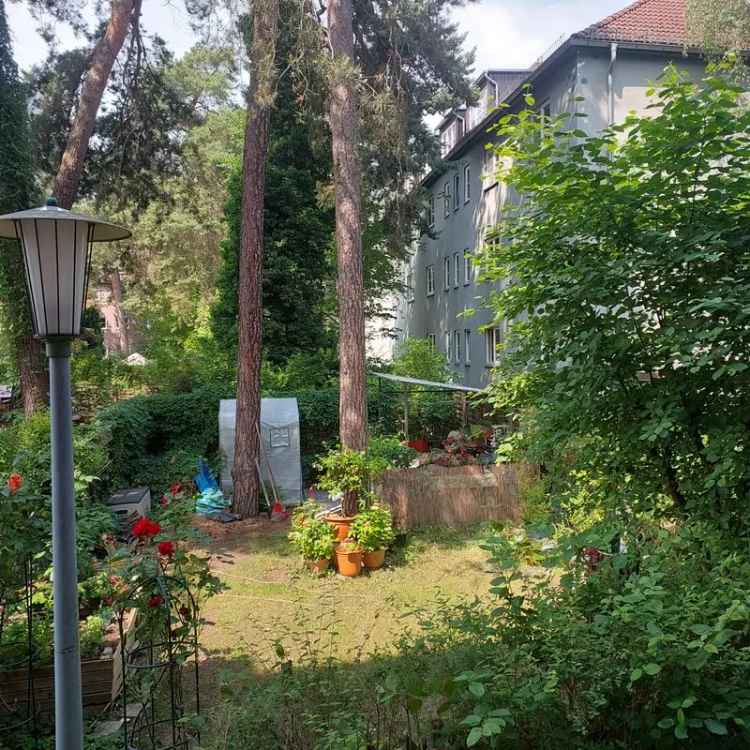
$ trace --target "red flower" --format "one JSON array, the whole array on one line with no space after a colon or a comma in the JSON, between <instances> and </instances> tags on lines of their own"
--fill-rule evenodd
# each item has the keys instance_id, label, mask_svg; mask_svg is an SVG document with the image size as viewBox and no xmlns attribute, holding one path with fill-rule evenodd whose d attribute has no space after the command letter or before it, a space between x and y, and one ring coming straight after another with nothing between
<instances>
[{"instance_id":1,"label":"red flower","mask_svg":"<svg viewBox=\"0 0 750 750\"><path fill-rule=\"evenodd\" d=\"M174 482L170 487L170 493L171 493L173 497L178 495L182 491L182 487L181 483L178 482Z\"/></svg>"},{"instance_id":2,"label":"red flower","mask_svg":"<svg viewBox=\"0 0 750 750\"><path fill-rule=\"evenodd\" d=\"M158 595L153 595L149 598L148 603L148 608L157 608L162 604L163 600L162 596Z\"/></svg>"},{"instance_id":3,"label":"red flower","mask_svg":"<svg viewBox=\"0 0 750 750\"><path fill-rule=\"evenodd\" d=\"M142 517L132 526L132 535L142 540L146 538L152 537L160 533L161 529L160 524L146 517Z\"/></svg>"},{"instance_id":4,"label":"red flower","mask_svg":"<svg viewBox=\"0 0 750 750\"><path fill-rule=\"evenodd\" d=\"M160 505L163 507L167 507L170 503L170 499L165 493L160 500Z\"/></svg>"},{"instance_id":5,"label":"red flower","mask_svg":"<svg viewBox=\"0 0 750 750\"><path fill-rule=\"evenodd\" d=\"M17 473L13 473L8 477L7 485L9 489L11 494L15 494L23 485L23 479L21 475Z\"/></svg>"},{"instance_id":6,"label":"red flower","mask_svg":"<svg viewBox=\"0 0 750 750\"><path fill-rule=\"evenodd\" d=\"M160 555L167 557L172 557L175 552L175 544L170 541L163 541L158 544L158 551Z\"/></svg>"}]
</instances>

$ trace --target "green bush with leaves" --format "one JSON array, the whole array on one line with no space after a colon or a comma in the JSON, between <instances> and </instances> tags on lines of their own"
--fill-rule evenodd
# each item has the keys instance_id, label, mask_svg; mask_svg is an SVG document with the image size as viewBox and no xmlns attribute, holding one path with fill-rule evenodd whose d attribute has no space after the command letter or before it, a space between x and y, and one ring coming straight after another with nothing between
<instances>
[{"instance_id":1,"label":"green bush with leaves","mask_svg":"<svg viewBox=\"0 0 750 750\"><path fill-rule=\"evenodd\" d=\"M372 506L361 511L351 524L349 536L357 542L365 552L372 552L387 548L391 545L395 538L390 508L379 504L373 504Z\"/></svg>"},{"instance_id":2,"label":"green bush with leaves","mask_svg":"<svg viewBox=\"0 0 750 750\"><path fill-rule=\"evenodd\" d=\"M593 137L580 130L576 113L558 115L548 128L535 114L533 96L528 95L529 110L503 117L496 131L502 140L495 151L507 168L500 175L524 200L522 208L507 207L481 262L486 280L514 279L490 298L499 319L514 320L494 389L494 403L522 415L531 457L551 465L557 461L568 475L579 469L598 482L597 499L613 512L653 510L679 517L700 515L728 527L746 527L749 520L747 498L750 484L750 394L747 357L750 346L747 305L750 294L750 215L746 209L750 184L750 114L742 91L717 70L696 84L669 69L653 92L653 110L646 116L633 116Z\"/></svg>"},{"instance_id":3,"label":"green bush with leaves","mask_svg":"<svg viewBox=\"0 0 750 750\"><path fill-rule=\"evenodd\" d=\"M306 518L303 523L295 524L288 537L291 544L302 556L305 561L315 561L323 559L328 559L332 556L336 534L334 528L325 521L312 518Z\"/></svg>"},{"instance_id":4,"label":"green bush with leaves","mask_svg":"<svg viewBox=\"0 0 750 750\"><path fill-rule=\"evenodd\" d=\"M416 450L402 443L398 437L392 436L373 435L369 438L367 451L369 458L384 462L388 468L408 468L412 461L416 458L418 454Z\"/></svg>"},{"instance_id":5,"label":"green bush with leaves","mask_svg":"<svg viewBox=\"0 0 750 750\"><path fill-rule=\"evenodd\" d=\"M365 507L371 503L374 498L372 491L372 483L380 474L388 468L387 462L381 458L372 458L365 452L352 450L344 448L339 448L330 451L318 460L316 467L320 473L318 484L319 488L328 492L335 496L342 496L352 493L358 498L361 506Z\"/></svg>"}]
</instances>

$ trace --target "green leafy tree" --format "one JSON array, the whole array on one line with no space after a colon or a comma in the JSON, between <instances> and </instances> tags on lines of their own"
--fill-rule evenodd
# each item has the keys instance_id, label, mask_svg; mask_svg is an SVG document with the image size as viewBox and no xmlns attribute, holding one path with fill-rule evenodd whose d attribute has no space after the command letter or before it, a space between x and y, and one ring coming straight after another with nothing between
<instances>
[{"instance_id":1,"label":"green leafy tree","mask_svg":"<svg viewBox=\"0 0 750 750\"><path fill-rule=\"evenodd\" d=\"M18 71L13 57L4 3L0 0L0 142L2 149L0 160L0 214L28 208L37 195L34 183L25 94L19 80ZM2 315L2 331L8 342L8 352L21 382L26 411L31 412L46 396L46 372L40 344L31 337L31 324L24 280L25 276L20 248L18 242L2 240L0 244L0 311Z\"/></svg>"},{"instance_id":2,"label":"green leafy tree","mask_svg":"<svg viewBox=\"0 0 750 750\"><path fill-rule=\"evenodd\" d=\"M631 514L645 510L706 517L732 528L746 523L750 482L750 327L748 323L750 291L750 216L746 208L750 187L750 119L740 87L713 73L700 84L688 82L670 69L654 95L654 110L590 138L562 114L551 128L538 121L529 95L530 110L503 118L497 130L504 141L496 153L511 164L501 177L526 198L521 208L508 207L482 262L489 280L513 279L513 283L491 297L499 319L515 320L494 390L498 404L523 411L535 457L587 472L576 476L590 502L601 502L614 514Z\"/></svg>"}]
</instances>

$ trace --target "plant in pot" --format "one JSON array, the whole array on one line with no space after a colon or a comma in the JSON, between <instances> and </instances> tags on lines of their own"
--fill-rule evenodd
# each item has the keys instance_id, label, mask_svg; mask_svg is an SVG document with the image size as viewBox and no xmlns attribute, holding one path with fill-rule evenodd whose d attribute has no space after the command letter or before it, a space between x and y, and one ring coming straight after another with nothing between
<instances>
[{"instance_id":1,"label":"plant in pot","mask_svg":"<svg viewBox=\"0 0 750 750\"><path fill-rule=\"evenodd\" d=\"M364 565L370 570L375 570L383 566L385 555L385 550L393 542L395 535L390 508L379 504L374 504L370 507L360 512L351 525L350 536L359 543L362 548Z\"/></svg>"},{"instance_id":2,"label":"plant in pot","mask_svg":"<svg viewBox=\"0 0 750 750\"><path fill-rule=\"evenodd\" d=\"M327 569L333 552L336 536L334 528L327 522L313 518L307 518L303 524L295 525L288 536L289 540L294 548L301 554L311 572L321 574Z\"/></svg>"},{"instance_id":3,"label":"plant in pot","mask_svg":"<svg viewBox=\"0 0 750 750\"><path fill-rule=\"evenodd\" d=\"M359 507L368 505L372 497L371 486L373 479L387 468L387 463L379 458L371 458L364 452L342 448L330 451L315 464L320 473L318 487L342 499L342 514L329 514L325 519L336 529L338 541L343 541L349 536L349 529Z\"/></svg>"},{"instance_id":4,"label":"plant in pot","mask_svg":"<svg viewBox=\"0 0 750 750\"><path fill-rule=\"evenodd\" d=\"M348 538L336 546L336 560L338 571L341 575L348 577L357 577L361 571L363 555L362 547L359 542L350 538Z\"/></svg>"}]
</instances>

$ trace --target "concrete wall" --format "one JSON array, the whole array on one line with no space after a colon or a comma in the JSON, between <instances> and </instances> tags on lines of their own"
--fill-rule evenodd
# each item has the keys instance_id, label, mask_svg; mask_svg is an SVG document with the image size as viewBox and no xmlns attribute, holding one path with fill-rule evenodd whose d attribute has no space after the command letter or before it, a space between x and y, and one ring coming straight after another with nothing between
<instances>
[{"instance_id":1,"label":"concrete wall","mask_svg":"<svg viewBox=\"0 0 750 750\"><path fill-rule=\"evenodd\" d=\"M517 202L517 197L509 194L508 188L483 174L487 144L495 140L491 134L479 138L456 160L445 163L445 172L432 183L429 189L435 201L434 237L422 236L405 272L405 280L411 279L412 293L407 299L394 306L397 317L395 328L398 338L435 336L438 349L446 353L446 333L450 332L454 347L453 334L458 331L461 346L460 361L451 351L451 366L456 382L480 388L489 382L491 371L486 360L485 334L480 330L494 319L486 305L488 294L498 286L480 283L474 268L469 282L465 284L462 261L463 253L480 251L486 226L495 224L507 202ZM533 88L538 105L550 102L551 114L576 111L587 113L587 118L576 125L594 134L606 127L609 121L608 71L610 63L610 47L575 48L538 78ZM641 51L619 50L613 76L615 122L621 121L632 111L645 114L649 101L646 91L660 75L671 60L695 77L700 77L703 67L699 60ZM457 210L452 205L446 218L443 203L444 186L447 181L453 193L457 173L461 193ZM434 267L435 289L433 296L426 293L427 266ZM467 164L470 171L470 201L464 202L464 168ZM444 263L446 256L451 259L451 279L447 290L444 283ZM458 285L454 283L454 261L458 253L460 265ZM465 333L468 329L470 340L470 360L465 360ZM464 318L465 313L473 310L474 314ZM584 97L584 101L576 102L575 97Z\"/></svg>"}]
</instances>

